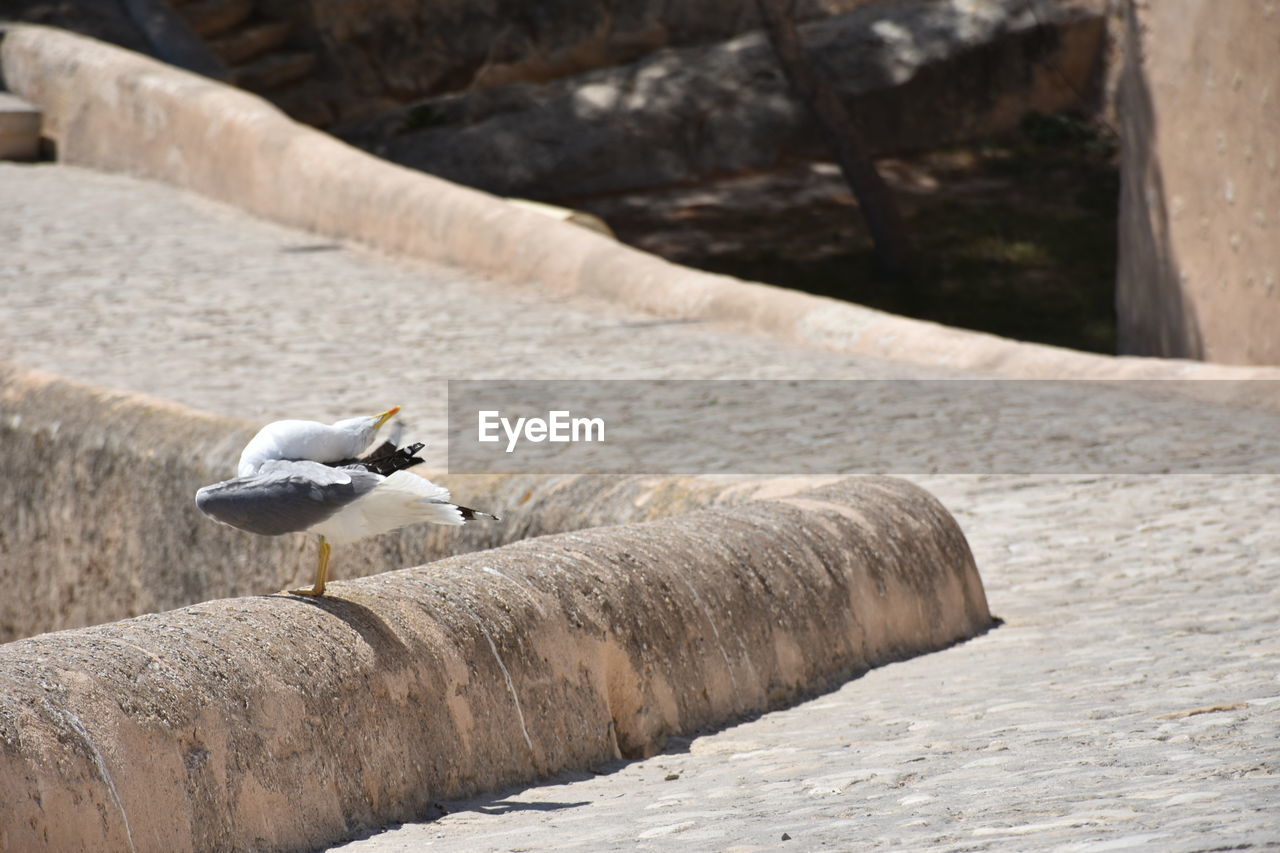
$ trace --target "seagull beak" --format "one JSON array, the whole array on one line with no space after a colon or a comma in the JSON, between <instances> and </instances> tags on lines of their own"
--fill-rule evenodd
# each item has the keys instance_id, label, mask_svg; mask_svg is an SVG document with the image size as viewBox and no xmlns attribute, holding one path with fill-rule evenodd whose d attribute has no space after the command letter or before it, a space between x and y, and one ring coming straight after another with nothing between
<instances>
[{"instance_id":1,"label":"seagull beak","mask_svg":"<svg viewBox=\"0 0 1280 853\"><path fill-rule=\"evenodd\" d=\"M395 406L390 409L380 414L375 416L376 420L374 428L375 432L400 411L401 407L399 406Z\"/></svg>"}]
</instances>

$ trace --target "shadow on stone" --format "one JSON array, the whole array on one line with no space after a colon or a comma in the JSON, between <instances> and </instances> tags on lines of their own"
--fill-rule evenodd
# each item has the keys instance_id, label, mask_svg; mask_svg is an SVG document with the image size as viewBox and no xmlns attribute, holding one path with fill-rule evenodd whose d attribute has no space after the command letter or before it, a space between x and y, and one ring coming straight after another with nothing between
<instances>
[{"instance_id":1,"label":"shadow on stone","mask_svg":"<svg viewBox=\"0 0 1280 853\"><path fill-rule=\"evenodd\" d=\"M526 803L509 801L504 798L493 801L488 805L476 803L466 810L477 811L485 814L498 815L521 811L554 811L590 805L590 801L566 802L536 802Z\"/></svg>"},{"instance_id":2,"label":"shadow on stone","mask_svg":"<svg viewBox=\"0 0 1280 853\"><path fill-rule=\"evenodd\" d=\"M1120 247L1116 297L1118 350L1119 354L1198 359L1204 358L1204 346L1196 311L1185 290L1185 278L1176 257L1164 176L1156 147L1157 119L1150 81L1143 66L1137 9L1132 0L1125 5L1125 63L1119 89L1123 157L1120 208Z\"/></svg>"},{"instance_id":3,"label":"shadow on stone","mask_svg":"<svg viewBox=\"0 0 1280 853\"><path fill-rule=\"evenodd\" d=\"M257 598L292 601L321 610L343 621L359 634L366 644L372 649L382 665L395 665L407 662L410 651L394 630L371 609L353 601L330 595L319 597L298 596L285 593L279 593Z\"/></svg>"}]
</instances>

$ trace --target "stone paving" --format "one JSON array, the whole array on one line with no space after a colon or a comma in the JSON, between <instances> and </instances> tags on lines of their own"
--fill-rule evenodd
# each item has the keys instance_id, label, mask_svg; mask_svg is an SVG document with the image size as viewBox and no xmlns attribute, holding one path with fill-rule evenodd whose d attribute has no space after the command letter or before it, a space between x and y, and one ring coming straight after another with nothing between
<instances>
[{"instance_id":1,"label":"stone paving","mask_svg":"<svg viewBox=\"0 0 1280 853\"><path fill-rule=\"evenodd\" d=\"M351 853L429 850L1010 850L1198 850L1280 846L1280 548L1280 484L1274 477L1095 477L1091 478L947 477L922 479L958 516L974 548L993 610L1006 624L961 646L878 669L806 704L676 744L666 755L526 789L443 805L448 814L433 822L405 826L341 847Z\"/></svg>"},{"instance_id":2,"label":"stone paving","mask_svg":"<svg viewBox=\"0 0 1280 853\"><path fill-rule=\"evenodd\" d=\"M444 806L440 819L390 830L347 845L350 850L727 849L1108 849L1199 850L1280 845L1280 475L1071 476L987 475L915 476L955 513L972 542L1000 628L953 649L881 668L800 706L674 744L665 755ZM698 324L663 323L614 305L484 281L452 269L404 263L257 221L232 210L157 184L63 167L1 165L0 356L78 379L155 394L204 409L259 420L281 415L335 417L400 402L429 426L438 424L443 378L878 378L944 375L917 365L835 354ZM1211 420L1194 423L1206 444L1221 440L1232 425ZM909 431L882 441L919 440Z\"/></svg>"}]
</instances>

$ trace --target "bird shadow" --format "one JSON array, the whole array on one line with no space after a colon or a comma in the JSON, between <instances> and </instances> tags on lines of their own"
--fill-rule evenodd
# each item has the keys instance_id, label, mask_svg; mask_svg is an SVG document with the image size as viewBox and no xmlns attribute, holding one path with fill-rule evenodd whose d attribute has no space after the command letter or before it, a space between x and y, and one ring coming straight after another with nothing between
<instances>
[{"instance_id":1,"label":"bird shadow","mask_svg":"<svg viewBox=\"0 0 1280 853\"><path fill-rule=\"evenodd\" d=\"M489 815L500 815L523 811L534 811L538 812L555 811L590 805L592 801L564 802L526 802L503 799L495 801L485 802L467 801L461 804L454 804L451 811L472 811Z\"/></svg>"},{"instance_id":2,"label":"bird shadow","mask_svg":"<svg viewBox=\"0 0 1280 853\"><path fill-rule=\"evenodd\" d=\"M320 243L318 244L308 244L285 246L280 248L280 252L297 254L335 251L339 251L344 247L340 244L334 243Z\"/></svg>"},{"instance_id":3,"label":"bird shadow","mask_svg":"<svg viewBox=\"0 0 1280 853\"><path fill-rule=\"evenodd\" d=\"M343 621L359 634L366 644L370 646L380 664L386 666L409 662L410 650L391 627L373 610L358 602L329 595L319 596L302 596L281 592L260 597L273 600L287 600L318 609Z\"/></svg>"},{"instance_id":4,"label":"bird shadow","mask_svg":"<svg viewBox=\"0 0 1280 853\"><path fill-rule=\"evenodd\" d=\"M412 823L433 822L452 814L466 812L496 816L519 812L551 812L591 805L592 801L586 800L574 802L531 802L511 801L506 798L516 795L511 791L487 796L480 796L465 800L446 803L434 802L415 819ZM348 836L345 840L351 842L366 840L407 825L403 823L364 828Z\"/></svg>"}]
</instances>

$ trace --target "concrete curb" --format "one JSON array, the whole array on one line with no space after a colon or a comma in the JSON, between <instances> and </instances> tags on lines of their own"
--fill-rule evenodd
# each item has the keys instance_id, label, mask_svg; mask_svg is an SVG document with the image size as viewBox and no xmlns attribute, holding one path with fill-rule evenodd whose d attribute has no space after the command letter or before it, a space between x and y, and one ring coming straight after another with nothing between
<instances>
[{"instance_id":1,"label":"concrete curb","mask_svg":"<svg viewBox=\"0 0 1280 853\"><path fill-rule=\"evenodd\" d=\"M1280 369L1086 354L907 319L832 300L691 270L506 204L493 197L382 161L291 120L262 99L124 50L54 29L22 25L10 27L0 47L0 65L10 88L45 111L45 130L64 161L158 179L216 198L262 217L333 237L355 240L391 253L459 266L482 274L605 298L663 317L714 321L834 350L1020 378L1181 378L1214 379L1280 378Z\"/></svg>"},{"instance_id":2,"label":"concrete curb","mask_svg":"<svg viewBox=\"0 0 1280 853\"><path fill-rule=\"evenodd\" d=\"M990 627L985 597L965 539L950 515L926 492L899 479L866 477L809 490L782 501L755 501L648 523L546 537L416 568L334 585L333 598L256 597L219 601L104 626L45 635L0 646L0 848L14 850L123 849L141 850L304 849L335 842L363 828L421 816L433 802L660 750L666 737L781 706L875 665L949 645Z\"/></svg>"}]
</instances>

